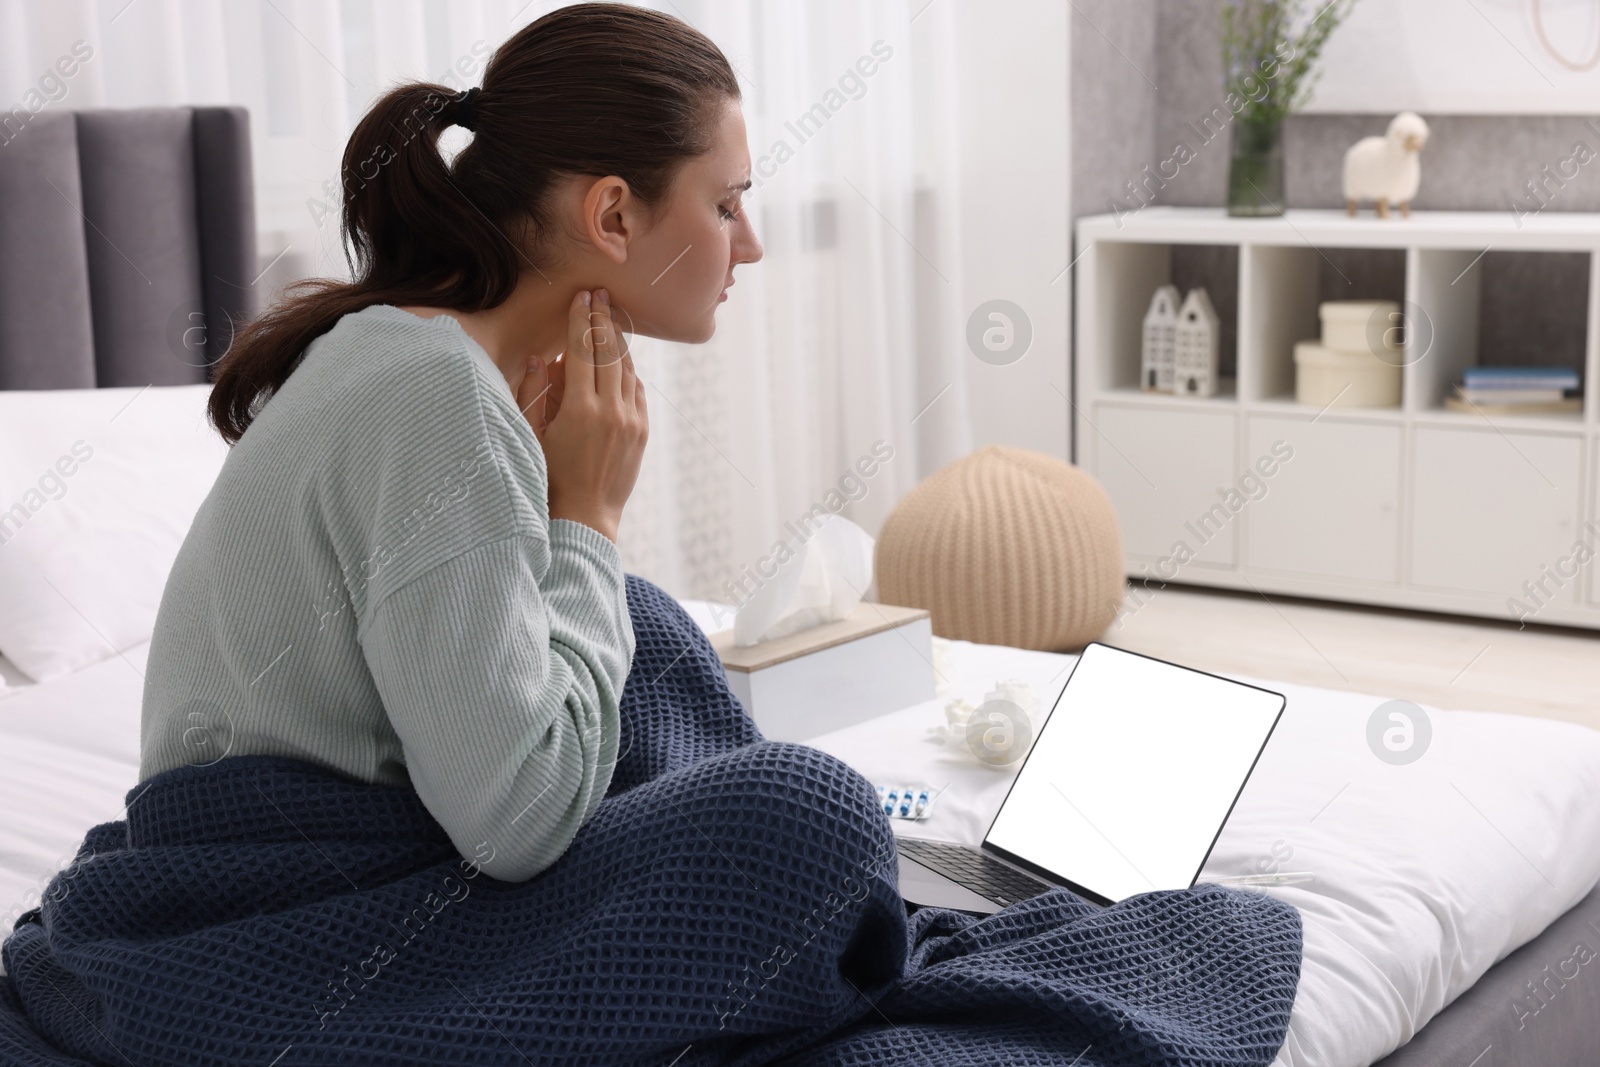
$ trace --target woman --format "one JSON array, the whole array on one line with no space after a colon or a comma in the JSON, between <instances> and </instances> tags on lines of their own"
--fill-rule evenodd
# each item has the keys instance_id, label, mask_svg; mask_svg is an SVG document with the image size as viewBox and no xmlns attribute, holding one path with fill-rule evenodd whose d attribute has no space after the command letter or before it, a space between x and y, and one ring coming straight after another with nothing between
<instances>
[{"instance_id":1,"label":"woman","mask_svg":"<svg viewBox=\"0 0 1600 1067\"><path fill-rule=\"evenodd\" d=\"M157 617L144 693L141 775L123 821L101 824L0 948L0 1064L273 1064L813 1064L1267 1062L1281 1043L1297 975L1299 930L1292 908L1222 890L1147 897L1104 913L1057 889L984 920L929 908L908 917L897 891L894 839L869 783L822 751L760 739L704 635L667 594L623 570L614 540L648 434L646 398L618 326L689 343L707 339L735 267L762 255L739 200L751 174L735 78L714 44L673 17L613 4L581 4L539 18L494 53L478 92L412 84L390 91L358 125L346 150L344 222L357 264L353 283L314 282L245 328L218 369L210 413L233 448L176 559ZM453 122L473 131L473 141L448 165L436 139ZM1175 966L1191 977L1178 991L1150 977Z\"/></svg>"},{"instance_id":2,"label":"woman","mask_svg":"<svg viewBox=\"0 0 1600 1067\"><path fill-rule=\"evenodd\" d=\"M644 10L581 5L539 20L507 42L488 63L482 87L458 99L438 85L412 84L389 91L354 129L344 156L344 225L357 262L353 283L316 283L246 327L218 367L210 412L234 454L176 561L153 636L144 707L141 778L226 755L273 754L305 758L372 784L412 784L467 858L494 844L482 868L495 877L526 880L554 862L604 795L618 754L619 700L634 648L616 539L647 439L647 395L618 327L688 343L708 340L736 266L759 260L763 250L739 201L751 172L736 80L717 47L680 21ZM441 158L437 138L452 123L474 131L452 167Z\"/></svg>"}]
</instances>

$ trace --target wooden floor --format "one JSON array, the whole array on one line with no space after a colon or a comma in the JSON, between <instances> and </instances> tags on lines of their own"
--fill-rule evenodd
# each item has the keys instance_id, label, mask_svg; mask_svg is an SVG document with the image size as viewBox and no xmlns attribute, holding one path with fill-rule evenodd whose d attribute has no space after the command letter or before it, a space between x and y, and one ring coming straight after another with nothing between
<instances>
[{"instance_id":1,"label":"wooden floor","mask_svg":"<svg viewBox=\"0 0 1600 1067\"><path fill-rule=\"evenodd\" d=\"M1102 642L1195 667L1411 700L1441 708L1496 711L1563 719L1600 729L1600 631L1533 626L1518 630L1516 623L1341 605L1277 596L1170 586L1106 631Z\"/></svg>"}]
</instances>

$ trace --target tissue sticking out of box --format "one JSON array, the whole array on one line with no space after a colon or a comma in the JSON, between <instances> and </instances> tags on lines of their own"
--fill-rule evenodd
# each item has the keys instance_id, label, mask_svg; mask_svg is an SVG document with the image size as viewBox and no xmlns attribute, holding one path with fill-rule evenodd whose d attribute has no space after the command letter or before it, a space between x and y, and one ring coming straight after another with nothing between
<instances>
[{"instance_id":1,"label":"tissue sticking out of box","mask_svg":"<svg viewBox=\"0 0 1600 1067\"><path fill-rule=\"evenodd\" d=\"M1000 768L1012 766L1026 756L1041 725L1041 707L1039 699L1028 682L1018 679L999 680L985 696L982 704L976 707L964 698L956 698L947 702L945 708L946 723L929 728L929 736L985 765Z\"/></svg>"},{"instance_id":2,"label":"tissue sticking out of box","mask_svg":"<svg viewBox=\"0 0 1600 1067\"><path fill-rule=\"evenodd\" d=\"M762 585L735 613L734 646L746 647L847 617L855 608L872 581L874 539L856 524L836 514L825 517L808 539L795 546L793 541L785 543L791 555L779 562L776 574Z\"/></svg>"},{"instance_id":3,"label":"tissue sticking out of box","mask_svg":"<svg viewBox=\"0 0 1600 1067\"><path fill-rule=\"evenodd\" d=\"M937 696L947 695L954 687L953 678L954 662L951 640L934 635L931 639L931 646L935 684L935 692Z\"/></svg>"}]
</instances>

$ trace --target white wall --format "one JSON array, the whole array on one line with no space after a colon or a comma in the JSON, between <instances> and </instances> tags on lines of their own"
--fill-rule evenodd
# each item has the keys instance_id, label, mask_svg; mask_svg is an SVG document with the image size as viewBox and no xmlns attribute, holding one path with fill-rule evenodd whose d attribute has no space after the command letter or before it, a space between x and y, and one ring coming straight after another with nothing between
<instances>
[{"instance_id":1,"label":"white wall","mask_svg":"<svg viewBox=\"0 0 1600 1067\"><path fill-rule=\"evenodd\" d=\"M974 357L966 364L974 448L990 444L1014 445L1070 460L1070 273L1070 113L1068 58L1070 54L1071 8L1057 0L1001 0L988 3L961 3L957 6L961 98L963 325L983 302L1003 298L1022 308L1032 326L1032 341L1026 353L1014 363L996 366Z\"/></svg>"},{"instance_id":2,"label":"white wall","mask_svg":"<svg viewBox=\"0 0 1600 1067\"><path fill-rule=\"evenodd\" d=\"M1600 7L1591 0L1494 0L1362 0L1329 40L1324 53L1323 74L1305 110L1311 113L1392 113L1404 108L1430 114L1592 114L1600 109Z\"/></svg>"}]
</instances>

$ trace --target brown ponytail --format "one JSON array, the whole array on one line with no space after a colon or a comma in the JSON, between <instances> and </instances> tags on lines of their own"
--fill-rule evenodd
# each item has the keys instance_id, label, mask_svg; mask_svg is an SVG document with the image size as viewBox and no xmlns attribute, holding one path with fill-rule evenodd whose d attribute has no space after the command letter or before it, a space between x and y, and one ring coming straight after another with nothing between
<instances>
[{"instance_id":1,"label":"brown ponytail","mask_svg":"<svg viewBox=\"0 0 1600 1067\"><path fill-rule=\"evenodd\" d=\"M354 280L312 279L291 286L285 298L243 327L216 366L209 415L224 440L234 444L298 365L307 346L345 315L375 304L422 305L481 311L506 301L523 272L535 269L551 227L545 196L556 178L567 175L620 176L646 205L659 202L682 163L711 149L713 104L740 94L731 66L713 42L677 18L619 3L585 3L558 9L526 26L496 50L470 103L473 138L448 167L438 149L438 135L458 118L461 97L443 85L414 82L386 93L357 125L344 151L342 227Z\"/></svg>"}]
</instances>

